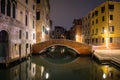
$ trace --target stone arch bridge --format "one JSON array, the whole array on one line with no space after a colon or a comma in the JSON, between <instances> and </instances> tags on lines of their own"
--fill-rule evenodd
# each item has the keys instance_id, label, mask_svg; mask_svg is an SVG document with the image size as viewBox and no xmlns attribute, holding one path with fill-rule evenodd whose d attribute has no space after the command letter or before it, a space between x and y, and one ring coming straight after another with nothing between
<instances>
[{"instance_id":1,"label":"stone arch bridge","mask_svg":"<svg viewBox=\"0 0 120 80\"><path fill-rule=\"evenodd\" d=\"M40 52L41 52L45 49L53 45L61 45L66 46L74 50L79 54L86 55L90 55L92 50L92 47L89 45L77 42L71 40L61 39L51 39L51 40L39 43L33 45L32 48L32 53L35 54L40 54Z\"/></svg>"}]
</instances>

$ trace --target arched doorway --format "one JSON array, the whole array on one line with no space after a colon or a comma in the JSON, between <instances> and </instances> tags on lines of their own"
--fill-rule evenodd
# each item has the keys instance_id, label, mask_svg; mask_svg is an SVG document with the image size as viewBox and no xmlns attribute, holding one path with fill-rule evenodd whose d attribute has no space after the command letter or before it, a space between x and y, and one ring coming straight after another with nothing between
<instances>
[{"instance_id":1,"label":"arched doorway","mask_svg":"<svg viewBox=\"0 0 120 80\"><path fill-rule=\"evenodd\" d=\"M7 55L9 50L8 45L8 34L5 30L1 30L3 31L0 31L0 60L5 60L5 59Z\"/></svg>"}]
</instances>

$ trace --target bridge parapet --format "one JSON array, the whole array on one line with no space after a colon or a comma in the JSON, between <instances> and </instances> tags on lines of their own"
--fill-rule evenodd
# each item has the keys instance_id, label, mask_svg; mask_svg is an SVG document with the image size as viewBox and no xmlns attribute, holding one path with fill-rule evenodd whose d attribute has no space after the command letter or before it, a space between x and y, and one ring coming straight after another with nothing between
<instances>
[{"instance_id":1,"label":"bridge parapet","mask_svg":"<svg viewBox=\"0 0 120 80\"><path fill-rule=\"evenodd\" d=\"M71 40L61 39L54 39L47 41L35 44L32 46L32 52L33 54L37 54L44 50L45 49L53 45L61 45L66 46L73 49L74 50L80 54L85 54L86 55L91 54L92 48L90 45L85 44L77 42Z\"/></svg>"}]
</instances>

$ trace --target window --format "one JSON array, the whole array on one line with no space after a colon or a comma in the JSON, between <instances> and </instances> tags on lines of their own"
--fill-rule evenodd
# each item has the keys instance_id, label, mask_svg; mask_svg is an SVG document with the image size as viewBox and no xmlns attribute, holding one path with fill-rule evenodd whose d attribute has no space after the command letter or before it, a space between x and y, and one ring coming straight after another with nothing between
<instances>
[{"instance_id":1,"label":"window","mask_svg":"<svg viewBox=\"0 0 120 80\"><path fill-rule=\"evenodd\" d=\"M102 21L105 21L104 15L102 18Z\"/></svg>"},{"instance_id":2,"label":"window","mask_svg":"<svg viewBox=\"0 0 120 80\"><path fill-rule=\"evenodd\" d=\"M98 43L98 39L96 37L96 43Z\"/></svg>"},{"instance_id":3,"label":"window","mask_svg":"<svg viewBox=\"0 0 120 80\"><path fill-rule=\"evenodd\" d=\"M94 21L92 21L92 25L94 25Z\"/></svg>"},{"instance_id":4,"label":"window","mask_svg":"<svg viewBox=\"0 0 120 80\"><path fill-rule=\"evenodd\" d=\"M98 29L96 29L96 36L98 33Z\"/></svg>"},{"instance_id":5,"label":"window","mask_svg":"<svg viewBox=\"0 0 120 80\"><path fill-rule=\"evenodd\" d=\"M19 44L19 54L21 57L21 44Z\"/></svg>"},{"instance_id":6,"label":"window","mask_svg":"<svg viewBox=\"0 0 120 80\"><path fill-rule=\"evenodd\" d=\"M7 4L7 16L11 16L11 5L9 0L6 1L8 1Z\"/></svg>"},{"instance_id":7,"label":"window","mask_svg":"<svg viewBox=\"0 0 120 80\"><path fill-rule=\"evenodd\" d=\"M94 35L94 30L92 30L92 34Z\"/></svg>"},{"instance_id":8,"label":"window","mask_svg":"<svg viewBox=\"0 0 120 80\"><path fill-rule=\"evenodd\" d=\"M110 26L109 29L110 32L114 32L114 26Z\"/></svg>"},{"instance_id":9,"label":"window","mask_svg":"<svg viewBox=\"0 0 120 80\"><path fill-rule=\"evenodd\" d=\"M34 27L34 19L33 21L33 29Z\"/></svg>"},{"instance_id":10,"label":"window","mask_svg":"<svg viewBox=\"0 0 120 80\"><path fill-rule=\"evenodd\" d=\"M22 32L23 31L19 30L19 39L23 38L22 37Z\"/></svg>"},{"instance_id":11,"label":"window","mask_svg":"<svg viewBox=\"0 0 120 80\"><path fill-rule=\"evenodd\" d=\"M108 7L110 11L113 11L114 9L114 5L113 4L109 4Z\"/></svg>"},{"instance_id":12,"label":"window","mask_svg":"<svg viewBox=\"0 0 120 80\"><path fill-rule=\"evenodd\" d=\"M105 6L101 7L101 13L104 13L105 11Z\"/></svg>"},{"instance_id":13,"label":"window","mask_svg":"<svg viewBox=\"0 0 120 80\"><path fill-rule=\"evenodd\" d=\"M94 13L92 13L92 19L94 17Z\"/></svg>"},{"instance_id":14,"label":"window","mask_svg":"<svg viewBox=\"0 0 120 80\"><path fill-rule=\"evenodd\" d=\"M25 17L25 25L27 26L28 25L27 14Z\"/></svg>"},{"instance_id":15,"label":"window","mask_svg":"<svg viewBox=\"0 0 120 80\"><path fill-rule=\"evenodd\" d=\"M95 16L98 16L98 11L95 11Z\"/></svg>"},{"instance_id":16,"label":"window","mask_svg":"<svg viewBox=\"0 0 120 80\"><path fill-rule=\"evenodd\" d=\"M110 43L114 42L113 41L112 37L110 37Z\"/></svg>"},{"instance_id":17,"label":"window","mask_svg":"<svg viewBox=\"0 0 120 80\"><path fill-rule=\"evenodd\" d=\"M28 32L26 32L26 39L28 39Z\"/></svg>"},{"instance_id":18,"label":"window","mask_svg":"<svg viewBox=\"0 0 120 80\"><path fill-rule=\"evenodd\" d=\"M33 5L33 10L35 10L35 5Z\"/></svg>"},{"instance_id":19,"label":"window","mask_svg":"<svg viewBox=\"0 0 120 80\"><path fill-rule=\"evenodd\" d=\"M40 3L40 0L36 0L37 3Z\"/></svg>"},{"instance_id":20,"label":"window","mask_svg":"<svg viewBox=\"0 0 120 80\"><path fill-rule=\"evenodd\" d=\"M98 19L96 19L96 25L98 23Z\"/></svg>"},{"instance_id":21,"label":"window","mask_svg":"<svg viewBox=\"0 0 120 80\"><path fill-rule=\"evenodd\" d=\"M104 33L104 27L102 27L102 33Z\"/></svg>"},{"instance_id":22,"label":"window","mask_svg":"<svg viewBox=\"0 0 120 80\"><path fill-rule=\"evenodd\" d=\"M33 33L33 39L35 39L35 33Z\"/></svg>"},{"instance_id":23,"label":"window","mask_svg":"<svg viewBox=\"0 0 120 80\"><path fill-rule=\"evenodd\" d=\"M28 0L24 1L27 3L25 4L28 4Z\"/></svg>"},{"instance_id":24,"label":"window","mask_svg":"<svg viewBox=\"0 0 120 80\"><path fill-rule=\"evenodd\" d=\"M45 29L43 25L42 32L45 32Z\"/></svg>"},{"instance_id":25,"label":"window","mask_svg":"<svg viewBox=\"0 0 120 80\"><path fill-rule=\"evenodd\" d=\"M16 11L15 4L13 4L13 18L16 18Z\"/></svg>"},{"instance_id":26,"label":"window","mask_svg":"<svg viewBox=\"0 0 120 80\"><path fill-rule=\"evenodd\" d=\"M5 1L7 0L1 0L1 13L5 14L5 4L6 2Z\"/></svg>"},{"instance_id":27,"label":"window","mask_svg":"<svg viewBox=\"0 0 120 80\"><path fill-rule=\"evenodd\" d=\"M94 43L94 37L92 40L92 43Z\"/></svg>"},{"instance_id":28,"label":"window","mask_svg":"<svg viewBox=\"0 0 120 80\"><path fill-rule=\"evenodd\" d=\"M40 20L40 12L36 12L36 20Z\"/></svg>"},{"instance_id":29,"label":"window","mask_svg":"<svg viewBox=\"0 0 120 80\"><path fill-rule=\"evenodd\" d=\"M113 15L110 15L110 20L113 20Z\"/></svg>"},{"instance_id":30,"label":"window","mask_svg":"<svg viewBox=\"0 0 120 80\"><path fill-rule=\"evenodd\" d=\"M104 43L104 38L102 38L102 43Z\"/></svg>"}]
</instances>

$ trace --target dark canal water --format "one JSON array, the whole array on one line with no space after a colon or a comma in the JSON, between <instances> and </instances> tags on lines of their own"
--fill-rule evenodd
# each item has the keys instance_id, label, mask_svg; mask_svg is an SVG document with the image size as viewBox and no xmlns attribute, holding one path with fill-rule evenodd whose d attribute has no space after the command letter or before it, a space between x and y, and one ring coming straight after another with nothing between
<instances>
[{"instance_id":1,"label":"dark canal water","mask_svg":"<svg viewBox=\"0 0 120 80\"><path fill-rule=\"evenodd\" d=\"M111 65L105 65L99 64L93 60L89 57L86 57L78 56L75 51L72 50L66 47L61 46L57 47L55 46L50 48L49 48L40 55L39 55L32 57L29 59L19 63L20 64L15 64L12 66L8 68L4 69L0 69L0 80L120 80L120 73L119 68L115 68L115 66Z\"/></svg>"}]
</instances>

